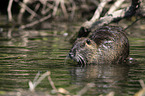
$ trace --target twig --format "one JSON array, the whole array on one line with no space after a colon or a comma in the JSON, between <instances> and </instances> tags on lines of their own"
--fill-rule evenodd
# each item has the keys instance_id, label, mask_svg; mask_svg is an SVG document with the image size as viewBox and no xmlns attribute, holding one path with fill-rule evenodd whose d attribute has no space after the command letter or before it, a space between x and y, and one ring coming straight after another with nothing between
<instances>
[{"instance_id":1,"label":"twig","mask_svg":"<svg viewBox=\"0 0 145 96\"><path fill-rule=\"evenodd\" d=\"M49 74L48 79L50 84L53 89L54 90L56 91L54 92L58 92L58 91L55 86L54 83L51 78Z\"/></svg>"},{"instance_id":2,"label":"twig","mask_svg":"<svg viewBox=\"0 0 145 96\"><path fill-rule=\"evenodd\" d=\"M43 6L42 5L42 9L41 13L45 12L45 11L47 4L47 0L39 0Z\"/></svg>"},{"instance_id":3,"label":"twig","mask_svg":"<svg viewBox=\"0 0 145 96\"><path fill-rule=\"evenodd\" d=\"M123 29L126 30L133 25L139 20L142 18L137 18L139 19L136 19L133 23L129 25L125 28Z\"/></svg>"},{"instance_id":4,"label":"twig","mask_svg":"<svg viewBox=\"0 0 145 96\"><path fill-rule=\"evenodd\" d=\"M88 83L86 86L77 93L77 96L81 96L85 93L86 93L89 88L90 90L90 88L95 86L95 84L93 83Z\"/></svg>"},{"instance_id":5,"label":"twig","mask_svg":"<svg viewBox=\"0 0 145 96\"><path fill-rule=\"evenodd\" d=\"M11 23L12 21L13 20L11 11L13 0L9 0L8 9L7 7L8 14L8 18Z\"/></svg>"},{"instance_id":6,"label":"twig","mask_svg":"<svg viewBox=\"0 0 145 96\"><path fill-rule=\"evenodd\" d=\"M76 6L75 2L72 0L71 1L72 5L71 12L71 19L73 19L75 14Z\"/></svg>"},{"instance_id":7,"label":"twig","mask_svg":"<svg viewBox=\"0 0 145 96\"><path fill-rule=\"evenodd\" d=\"M145 85L143 80L139 80L140 84L142 88L145 88Z\"/></svg>"},{"instance_id":8,"label":"twig","mask_svg":"<svg viewBox=\"0 0 145 96\"><path fill-rule=\"evenodd\" d=\"M39 20L37 20L28 24L20 26L20 29L23 29L34 26L35 25L48 19L52 16L51 15L50 13L49 15L44 17Z\"/></svg>"},{"instance_id":9,"label":"twig","mask_svg":"<svg viewBox=\"0 0 145 96\"><path fill-rule=\"evenodd\" d=\"M47 5L46 5L48 8L44 10L43 9L41 13L44 15L50 11L50 10L54 8L54 5L47 3Z\"/></svg>"},{"instance_id":10,"label":"twig","mask_svg":"<svg viewBox=\"0 0 145 96\"><path fill-rule=\"evenodd\" d=\"M34 12L36 12L40 7L40 3L38 3L35 7ZM29 21L33 19L35 16L35 14L31 14L31 15L28 19Z\"/></svg>"},{"instance_id":11,"label":"twig","mask_svg":"<svg viewBox=\"0 0 145 96\"><path fill-rule=\"evenodd\" d=\"M17 0L15 0L16 3L17 1L20 6L21 5L21 8L19 13L18 16L18 23L21 24L23 15L26 9L25 3L26 4L29 3L29 0L23 0L24 5L23 3L23 5L20 4L19 4L19 1Z\"/></svg>"},{"instance_id":12,"label":"twig","mask_svg":"<svg viewBox=\"0 0 145 96\"><path fill-rule=\"evenodd\" d=\"M38 16L38 14L29 8L26 4L27 4L32 1L28 0L23 0L23 2L14 0L17 2L18 2L18 3L21 7L20 11L18 15L18 23L20 24L22 22L22 18L25 11L29 12L33 17L36 16Z\"/></svg>"},{"instance_id":13,"label":"twig","mask_svg":"<svg viewBox=\"0 0 145 96\"><path fill-rule=\"evenodd\" d=\"M64 0L61 0L60 3L62 10L66 19L68 18L68 14L64 3Z\"/></svg>"},{"instance_id":14,"label":"twig","mask_svg":"<svg viewBox=\"0 0 145 96\"><path fill-rule=\"evenodd\" d=\"M33 81L33 83L37 81L40 75L40 72L38 72L35 77Z\"/></svg>"},{"instance_id":15,"label":"twig","mask_svg":"<svg viewBox=\"0 0 145 96\"><path fill-rule=\"evenodd\" d=\"M60 4L60 0L55 0L55 4L52 15L55 16L58 8L59 2Z\"/></svg>"},{"instance_id":16,"label":"twig","mask_svg":"<svg viewBox=\"0 0 145 96\"><path fill-rule=\"evenodd\" d=\"M139 80L140 84L142 87L142 89L138 91L138 92L133 95L136 96L145 96L145 85L143 80Z\"/></svg>"},{"instance_id":17,"label":"twig","mask_svg":"<svg viewBox=\"0 0 145 96\"><path fill-rule=\"evenodd\" d=\"M49 74L48 77L48 79L50 84L53 89L57 94L59 96L64 96L60 94L59 93L57 89L54 84L54 83L51 78Z\"/></svg>"},{"instance_id":18,"label":"twig","mask_svg":"<svg viewBox=\"0 0 145 96\"><path fill-rule=\"evenodd\" d=\"M49 3L47 3L47 7L51 9L55 8L53 7L55 6Z\"/></svg>"},{"instance_id":19,"label":"twig","mask_svg":"<svg viewBox=\"0 0 145 96\"><path fill-rule=\"evenodd\" d=\"M34 15L35 16L40 16L38 14L31 9L24 3L20 1L19 2L18 4L23 8L26 9L29 13Z\"/></svg>"},{"instance_id":20,"label":"twig","mask_svg":"<svg viewBox=\"0 0 145 96\"><path fill-rule=\"evenodd\" d=\"M34 91L36 86L42 81L45 77L50 75L50 71L47 72L43 74L42 74L40 78L38 78L40 74L38 72L37 75L35 77L34 81L33 79L34 82L29 81L29 87L30 91Z\"/></svg>"},{"instance_id":21,"label":"twig","mask_svg":"<svg viewBox=\"0 0 145 96\"><path fill-rule=\"evenodd\" d=\"M115 94L115 92L111 91L113 92L109 92L106 96L114 96Z\"/></svg>"}]
</instances>

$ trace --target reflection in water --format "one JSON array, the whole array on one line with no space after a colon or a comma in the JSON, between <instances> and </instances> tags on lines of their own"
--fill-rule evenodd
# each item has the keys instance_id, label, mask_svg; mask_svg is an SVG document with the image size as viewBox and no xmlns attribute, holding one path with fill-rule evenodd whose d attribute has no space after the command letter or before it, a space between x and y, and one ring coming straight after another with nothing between
<instances>
[{"instance_id":1,"label":"reflection in water","mask_svg":"<svg viewBox=\"0 0 145 96\"><path fill-rule=\"evenodd\" d=\"M118 82L127 81L128 74L129 70L129 66L123 65L107 64L101 64L97 65L90 65L83 67L74 67L71 71L72 78L73 80L72 82L76 84L83 85L85 81L86 82L95 82L97 91L99 91L99 93L109 93L111 91L115 91L115 89L120 90L121 88L122 87L118 84L121 84Z\"/></svg>"}]
</instances>

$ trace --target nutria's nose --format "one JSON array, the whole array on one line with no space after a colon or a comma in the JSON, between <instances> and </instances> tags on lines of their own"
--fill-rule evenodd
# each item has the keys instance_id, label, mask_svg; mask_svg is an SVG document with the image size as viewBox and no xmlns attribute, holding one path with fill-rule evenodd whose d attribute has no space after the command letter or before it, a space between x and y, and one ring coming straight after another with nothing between
<instances>
[{"instance_id":1,"label":"nutria's nose","mask_svg":"<svg viewBox=\"0 0 145 96\"><path fill-rule=\"evenodd\" d=\"M71 58L75 57L74 56L74 55L71 51L69 54L70 59Z\"/></svg>"}]
</instances>

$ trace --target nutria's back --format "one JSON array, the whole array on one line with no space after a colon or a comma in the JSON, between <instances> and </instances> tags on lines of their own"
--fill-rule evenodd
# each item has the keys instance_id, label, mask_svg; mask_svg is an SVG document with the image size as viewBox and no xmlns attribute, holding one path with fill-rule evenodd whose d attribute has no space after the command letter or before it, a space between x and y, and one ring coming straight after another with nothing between
<instances>
[{"instance_id":1,"label":"nutria's back","mask_svg":"<svg viewBox=\"0 0 145 96\"><path fill-rule=\"evenodd\" d=\"M75 42L71 50L70 49L69 57L74 60L78 62L78 63L85 64L96 63L94 64L105 63L121 63L125 61L129 54L129 43L127 38L122 28L121 27L113 26L104 26L98 29L89 36L87 37L78 38Z\"/></svg>"}]
</instances>

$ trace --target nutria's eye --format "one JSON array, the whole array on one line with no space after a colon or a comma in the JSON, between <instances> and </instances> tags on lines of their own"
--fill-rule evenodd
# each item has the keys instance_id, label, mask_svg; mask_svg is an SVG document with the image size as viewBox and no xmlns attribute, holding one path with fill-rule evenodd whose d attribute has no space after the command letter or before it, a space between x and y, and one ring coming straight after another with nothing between
<instances>
[{"instance_id":1,"label":"nutria's eye","mask_svg":"<svg viewBox=\"0 0 145 96\"><path fill-rule=\"evenodd\" d=\"M86 42L89 46L91 43L91 41L87 39Z\"/></svg>"}]
</instances>

